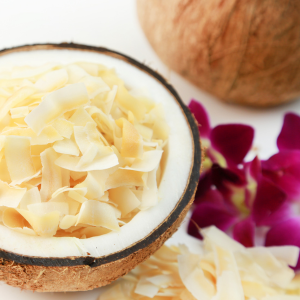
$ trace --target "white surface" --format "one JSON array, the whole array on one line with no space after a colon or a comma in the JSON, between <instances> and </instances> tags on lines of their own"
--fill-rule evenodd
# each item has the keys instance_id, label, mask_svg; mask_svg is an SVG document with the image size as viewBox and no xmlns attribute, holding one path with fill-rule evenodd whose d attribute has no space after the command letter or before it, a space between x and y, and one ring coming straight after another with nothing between
<instances>
[{"instance_id":1,"label":"white surface","mask_svg":"<svg viewBox=\"0 0 300 300\"><path fill-rule=\"evenodd\" d=\"M232 122L240 122L253 125L256 131L255 138L255 146L259 149L258 153L261 158L266 158L276 151L276 139L282 124L284 113L290 111L300 113L300 101L270 109L254 109L227 105L219 102L212 97L205 94L197 88L179 76L171 72L161 63L144 36L139 26L135 9L135 0L55 0L49 1L27 0L0 0L0 48L16 46L24 44L50 42L60 43L64 41L82 43L110 48L124 53L131 56L157 70L168 79L175 87L179 94L186 103L193 97L202 102L209 112L213 125ZM52 299L59 300L69 299L76 300L82 299L87 300L95 300L100 293L100 289L91 292L58 294L42 294L22 291L0 284L0 294L1 299L37 300L41 299L48 300ZM186 241L191 246L191 239L184 232L183 228L174 236L173 241Z\"/></svg>"}]
</instances>

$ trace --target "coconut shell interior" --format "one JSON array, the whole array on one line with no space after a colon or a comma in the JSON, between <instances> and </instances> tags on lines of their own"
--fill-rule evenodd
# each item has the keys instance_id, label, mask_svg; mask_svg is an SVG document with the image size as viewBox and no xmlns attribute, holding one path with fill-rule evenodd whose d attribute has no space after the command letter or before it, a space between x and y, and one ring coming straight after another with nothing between
<instances>
[{"instance_id":1,"label":"coconut shell interior","mask_svg":"<svg viewBox=\"0 0 300 300\"><path fill-rule=\"evenodd\" d=\"M162 246L165 241L176 231L187 213L193 201L200 174L201 158L201 150L199 136L198 127L192 115L182 101L172 86L160 75L146 66L127 56L120 53L103 48L83 45L63 43L59 44L26 45L9 49L0 50L0 56L20 51L43 50L74 50L95 52L107 55L124 61L141 70L157 80L161 84L171 93L174 99L179 105L189 125L191 134L193 141L193 160L191 166L189 178L183 194L175 207L160 225L155 228L151 233L139 241L120 251L103 256L97 257L90 256L64 257L50 257L28 256L16 253L10 252L0 248L0 279L10 285L29 290L44 292L81 291L93 289L107 284L126 274L138 264L146 259L153 253Z\"/></svg>"}]
</instances>

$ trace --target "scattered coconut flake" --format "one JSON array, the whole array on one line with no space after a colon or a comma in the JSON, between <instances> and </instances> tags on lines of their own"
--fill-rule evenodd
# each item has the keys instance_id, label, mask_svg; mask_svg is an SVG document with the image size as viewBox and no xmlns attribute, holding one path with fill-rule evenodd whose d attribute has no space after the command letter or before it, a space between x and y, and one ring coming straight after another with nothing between
<instances>
[{"instance_id":1,"label":"scattered coconut flake","mask_svg":"<svg viewBox=\"0 0 300 300\"><path fill-rule=\"evenodd\" d=\"M291 284L297 277L292 269L293 277L289 276L285 280L284 284L278 282L273 275L277 262L268 259L264 268L260 268L260 276L256 273L253 267L262 263L266 257L266 253L272 255L273 249L259 247L255 248L246 248L234 241L216 227L211 227L204 230L208 234L201 233L204 237L203 243L199 244L198 251L191 253L186 246L182 245L178 247L173 246L169 247L164 246L136 268L115 283L99 296L99 300L122 299L134 300L147 299L161 300L165 299L180 300L244 300L299 300L300 296L299 284ZM276 251L282 258L283 268L288 268L288 263L284 260L290 252L294 254L295 246L291 249L284 247L276 247ZM270 280L265 282L261 278L262 274ZM224 247L220 241L225 242ZM299 255L299 247L296 254Z\"/></svg>"},{"instance_id":2,"label":"scattered coconut flake","mask_svg":"<svg viewBox=\"0 0 300 300\"><path fill-rule=\"evenodd\" d=\"M277 259L286 263L290 266L295 267L298 261L298 251L299 253L298 247L294 246L284 246L276 247L278 246L274 246L272 247L268 247L268 249Z\"/></svg>"}]
</instances>

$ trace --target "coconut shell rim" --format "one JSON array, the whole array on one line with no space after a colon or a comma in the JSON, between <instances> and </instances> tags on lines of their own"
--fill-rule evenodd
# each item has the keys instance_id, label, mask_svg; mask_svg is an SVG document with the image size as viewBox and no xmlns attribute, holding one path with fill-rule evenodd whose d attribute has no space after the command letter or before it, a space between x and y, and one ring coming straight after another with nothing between
<instances>
[{"instance_id":1,"label":"coconut shell rim","mask_svg":"<svg viewBox=\"0 0 300 300\"><path fill-rule=\"evenodd\" d=\"M99 47L73 43L44 43L42 44L32 44L13 47L0 50L0 56L17 52L40 50L73 50L95 52L113 57L124 61L146 73L155 79L165 87L170 92L174 99L178 103L181 110L186 119L190 129L193 142L193 160L187 184L183 193L175 208L169 214L160 225L157 226L151 233L135 243L122 250L100 257L87 256L65 257L49 257L27 256L4 250L0 248L0 258L14 261L21 264L51 267L66 267L87 265L91 267L95 267L113 262L128 256L133 253L145 248L155 241L165 232L171 227L189 203L194 194L197 187L200 175L201 161L202 153L198 128L197 124L192 114L182 100L172 85L161 75L147 66L128 56L119 52L103 47Z\"/></svg>"}]
</instances>

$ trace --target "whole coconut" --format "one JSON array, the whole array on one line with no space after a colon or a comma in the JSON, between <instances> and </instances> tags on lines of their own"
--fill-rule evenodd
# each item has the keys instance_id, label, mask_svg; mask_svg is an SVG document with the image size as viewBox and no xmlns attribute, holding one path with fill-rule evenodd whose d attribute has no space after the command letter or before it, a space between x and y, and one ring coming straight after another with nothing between
<instances>
[{"instance_id":1,"label":"whole coconut","mask_svg":"<svg viewBox=\"0 0 300 300\"><path fill-rule=\"evenodd\" d=\"M276 105L300 97L300 0L164 0L137 0L137 9L141 25L152 46L164 62L173 69L206 91L227 102L260 106Z\"/></svg>"}]
</instances>

